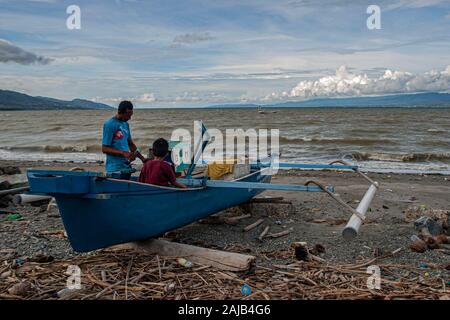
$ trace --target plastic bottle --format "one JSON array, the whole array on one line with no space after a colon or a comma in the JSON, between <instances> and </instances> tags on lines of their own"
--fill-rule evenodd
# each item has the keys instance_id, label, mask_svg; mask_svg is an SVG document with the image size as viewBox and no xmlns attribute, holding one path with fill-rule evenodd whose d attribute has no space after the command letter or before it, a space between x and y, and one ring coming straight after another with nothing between
<instances>
[{"instance_id":1,"label":"plastic bottle","mask_svg":"<svg viewBox=\"0 0 450 320\"><path fill-rule=\"evenodd\" d=\"M177 261L180 265L185 267L187 268L191 268L193 265L193 263L183 258L178 258Z\"/></svg>"}]
</instances>

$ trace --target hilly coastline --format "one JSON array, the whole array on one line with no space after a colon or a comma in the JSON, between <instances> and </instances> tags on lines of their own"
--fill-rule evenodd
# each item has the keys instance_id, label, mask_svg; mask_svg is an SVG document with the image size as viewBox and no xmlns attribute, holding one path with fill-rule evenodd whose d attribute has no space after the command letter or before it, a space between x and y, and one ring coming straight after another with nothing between
<instances>
[{"instance_id":1,"label":"hilly coastline","mask_svg":"<svg viewBox=\"0 0 450 320\"><path fill-rule=\"evenodd\" d=\"M68 110L91 109L111 109L111 106L104 104L82 99L76 99L69 101L62 100L46 97L37 96L35 97L14 91L4 90L0 90L0 110Z\"/></svg>"}]
</instances>

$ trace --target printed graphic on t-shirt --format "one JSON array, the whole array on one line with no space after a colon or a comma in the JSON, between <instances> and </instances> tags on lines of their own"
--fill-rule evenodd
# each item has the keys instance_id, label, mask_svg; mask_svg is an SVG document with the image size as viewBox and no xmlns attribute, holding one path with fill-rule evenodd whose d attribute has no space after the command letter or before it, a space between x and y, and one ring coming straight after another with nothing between
<instances>
[{"instance_id":1,"label":"printed graphic on t-shirt","mask_svg":"<svg viewBox=\"0 0 450 320\"><path fill-rule=\"evenodd\" d=\"M122 129L119 129L115 131L113 135L113 140L119 140L123 138L124 136L121 130Z\"/></svg>"}]
</instances>

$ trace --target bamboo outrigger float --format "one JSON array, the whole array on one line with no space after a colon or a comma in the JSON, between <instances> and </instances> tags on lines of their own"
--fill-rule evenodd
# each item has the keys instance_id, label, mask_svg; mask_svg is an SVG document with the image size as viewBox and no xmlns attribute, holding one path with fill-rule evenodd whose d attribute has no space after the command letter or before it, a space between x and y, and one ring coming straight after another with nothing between
<instances>
[{"instance_id":1,"label":"bamboo outrigger float","mask_svg":"<svg viewBox=\"0 0 450 320\"><path fill-rule=\"evenodd\" d=\"M353 214L343 231L343 238L350 239L356 237L365 218L366 213L379 185L359 171L358 167L340 161L329 164L304 164L282 163L276 164L282 168L351 170L360 174L370 182L370 187L355 210L335 194L332 186L325 186L314 181L308 181L305 185L277 184L271 183L272 162L265 163L260 161L251 164L249 173L232 181L214 180L203 177L192 176L193 169L207 143L203 143L195 152L193 161L184 178L178 178L179 182L187 185L188 189L182 189L139 183L134 176L131 180L116 179L119 175L114 173L38 170L29 170L27 174L31 194L52 196L56 200L70 242L75 251L84 252L117 244L157 237L169 231L191 223L223 210L246 202L265 190L313 192L325 192Z\"/></svg>"}]
</instances>

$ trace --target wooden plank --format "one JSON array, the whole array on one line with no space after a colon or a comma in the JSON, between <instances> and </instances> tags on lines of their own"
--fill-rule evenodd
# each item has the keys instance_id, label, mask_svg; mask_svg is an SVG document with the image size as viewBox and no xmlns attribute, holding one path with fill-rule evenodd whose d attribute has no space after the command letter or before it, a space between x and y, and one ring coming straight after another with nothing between
<instances>
[{"instance_id":1,"label":"wooden plank","mask_svg":"<svg viewBox=\"0 0 450 320\"><path fill-rule=\"evenodd\" d=\"M265 237L276 238L288 235L290 233L293 231L293 228L289 228L289 229L276 233L269 234Z\"/></svg>"},{"instance_id":2,"label":"wooden plank","mask_svg":"<svg viewBox=\"0 0 450 320\"><path fill-rule=\"evenodd\" d=\"M259 235L258 239L261 241L263 241L263 238L267 235L270 228L269 226L266 226L262 233Z\"/></svg>"},{"instance_id":3,"label":"wooden plank","mask_svg":"<svg viewBox=\"0 0 450 320\"><path fill-rule=\"evenodd\" d=\"M243 229L244 232L247 232L253 229L258 226L265 221L263 220L265 219L260 219L255 222L249 225L244 228Z\"/></svg>"},{"instance_id":4,"label":"wooden plank","mask_svg":"<svg viewBox=\"0 0 450 320\"><path fill-rule=\"evenodd\" d=\"M151 239L130 244L133 248L161 256L181 257L198 264L211 266L221 270L232 271L244 271L250 269L253 265L256 259L254 256L216 250L162 240L156 239Z\"/></svg>"}]
</instances>

